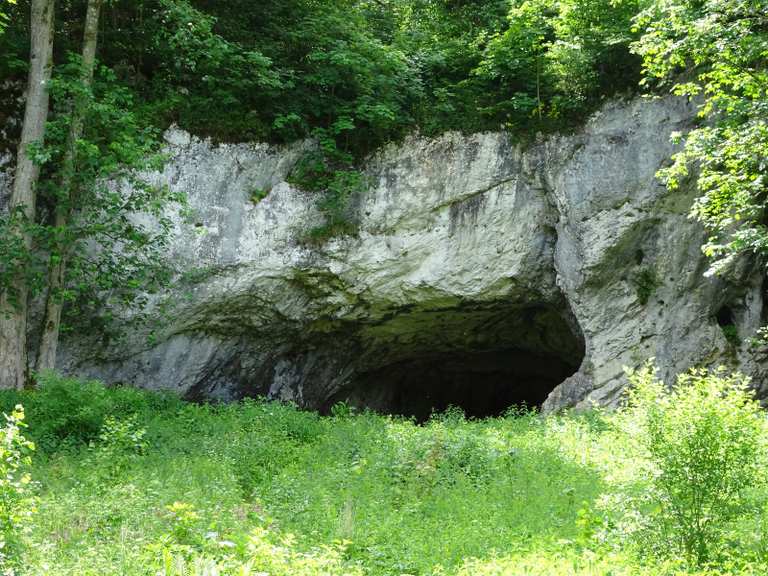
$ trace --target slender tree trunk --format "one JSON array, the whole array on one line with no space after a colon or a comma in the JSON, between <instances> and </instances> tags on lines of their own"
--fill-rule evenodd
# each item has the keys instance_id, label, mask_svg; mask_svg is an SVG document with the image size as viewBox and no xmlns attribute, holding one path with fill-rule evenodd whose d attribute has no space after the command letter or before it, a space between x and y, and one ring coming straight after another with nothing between
<instances>
[{"instance_id":1,"label":"slender tree trunk","mask_svg":"<svg viewBox=\"0 0 768 576\"><path fill-rule=\"evenodd\" d=\"M54 0L31 0L31 44L28 89L22 133L18 151L14 183L9 208L13 211L21 211L28 221L32 221L35 215L36 187L39 175L39 167L29 155L29 147L34 143L40 143L44 140L49 104L49 85L52 63L54 20ZM9 290L0 295L0 388L22 388L26 384L28 367L26 342L28 286L23 277L18 277ZM20 232L27 249L31 249L32 239L28 232Z\"/></svg>"},{"instance_id":2,"label":"slender tree trunk","mask_svg":"<svg viewBox=\"0 0 768 576\"><path fill-rule=\"evenodd\" d=\"M55 366L63 304L62 292L64 285L68 252L68 244L59 242L51 255L49 265L49 279L43 328L36 363L36 371L52 370ZM76 167L77 141L81 138L88 104L87 96L80 96L73 104L72 118L63 161L60 194L57 204L55 219L55 226L61 238L66 236L65 230L68 224L74 198L73 184ZM102 0L89 0L87 10L82 50L82 73L81 80L85 93L90 91L94 72L98 33L99 18Z\"/></svg>"}]
</instances>

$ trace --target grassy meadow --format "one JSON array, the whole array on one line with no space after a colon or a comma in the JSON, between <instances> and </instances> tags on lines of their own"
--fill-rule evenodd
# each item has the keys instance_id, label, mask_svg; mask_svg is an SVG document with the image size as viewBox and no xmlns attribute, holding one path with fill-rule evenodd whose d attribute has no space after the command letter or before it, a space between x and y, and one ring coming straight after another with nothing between
<instances>
[{"instance_id":1,"label":"grassy meadow","mask_svg":"<svg viewBox=\"0 0 768 576\"><path fill-rule=\"evenodd\" d=\"M32 460L9 474L30 473L17 492L3 484L5 512L14 507L17 513L3 516L5 573L31 576L398 575L482 576L565 575L765 574L768 570L768 537L761 474L741 490L729 513L706 537L713 543L704 562L687 556L677 527L663 512L669 506L656 482L664 468L638 441L638 410L542 416L534 412L512 411L500 418L467 421L458 409L437 415L421 426L404 419L354 411L338 404L327 418L283 404L252 400L230 405L195 405L169 396L48 377L39 391L3 392L0 401L7 414L19 403L25 407L23 435L35 442L35 451L20 447Z\"/></svg>"}]
</instances>

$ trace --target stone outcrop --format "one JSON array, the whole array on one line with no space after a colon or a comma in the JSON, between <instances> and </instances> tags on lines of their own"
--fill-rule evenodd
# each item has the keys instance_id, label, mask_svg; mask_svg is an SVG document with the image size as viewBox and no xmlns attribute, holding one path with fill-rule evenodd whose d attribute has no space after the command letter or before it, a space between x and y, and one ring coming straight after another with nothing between
<instances>
[{"instance_id":1,"label":"stone outcrop","mask_svg":"<svg viewBox=\"0 0 768 576\"><path fill-rule=\"evenodd\" d=\"M694 364L731 364L752 373L761 387L765 368L758 353L733 338L747 339L763 320L762 278L745 263L734 281L705 277L707 263L700 251L704 231L687 217L693 193L668 191L653 176L674 152L669 133L687 129L694 112L686 102L672 98L609 103L575 134L543 137L524 145L501 133L448 134L432 140L413 136L376 154L365 166L371 185L355 204L360 233L314 245L302 240L320 218L312 195L286 183L288 173L307 146L215 145L174 129L166 134L172 159L156 180L188 193L192 216L178 217L172 256L187 272L174 291L161 297L168 309L150 343L142 333L94 358L95 337L67 340L58 361L64 371L144 387L176 390L193 398L231 399L257 393L324 410L340 399L386 411L426 416L431 409L459 403L471 414L491 414L520 401L552 408L616 403L625 380L622 370L654 356L665 378ZM255 192L269 190L267 197L257 202Z\"/></svg>"}]
</instances>

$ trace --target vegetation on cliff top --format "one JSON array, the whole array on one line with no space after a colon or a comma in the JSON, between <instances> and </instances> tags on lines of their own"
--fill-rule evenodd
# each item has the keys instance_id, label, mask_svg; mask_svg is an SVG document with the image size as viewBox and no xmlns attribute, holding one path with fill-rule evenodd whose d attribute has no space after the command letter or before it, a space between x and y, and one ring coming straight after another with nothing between
<instances>
[{"instance_id":1,"label":"vegetation on cliff top","mask_svg":"<svg viewBox=\"0 0 768 576\"><path fill-rule=\"evenodd\" d=\"M636 0L490 0L478 1L456 0L266 0L257 6L246 0L219 2L203 0L134 0L105 3L100 33L99 60L136 94L136 101L147 120L164 129L172 120L196 133L222 139L287 141L311 135L317 130L335 132L341 148L363 153L417 125L428 134L450 129L471 130L510 128L528 130L574 122L603 97L637 85L641 59L630 54L629 43L638 37L630 22L639 9ZM0 41L0 77L23 79L28 41L28 0L11 7L11 25ZM56 61L65 62L67 52L78 52L86 0L58 2L55 26Z\"/></svg>"}]
</instances>

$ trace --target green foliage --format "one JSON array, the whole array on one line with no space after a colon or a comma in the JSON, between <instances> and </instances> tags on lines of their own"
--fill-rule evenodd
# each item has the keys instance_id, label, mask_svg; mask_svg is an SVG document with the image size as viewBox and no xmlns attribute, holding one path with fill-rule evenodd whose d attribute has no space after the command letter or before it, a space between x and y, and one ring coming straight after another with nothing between
<instances>
[{"instance_id":1,"label":"green foliage","mask_svg":"<svg viewBox=\"0 0 768 576\"><path fill-rule=\"evenodd\" d=\"M250 196L250 200L253 204L257 204L267 197L272 190L269 188L254 188L251 192Z\"/></svg>"},{"instance_id":2,"label":"green foliage","mask_svg":"<svg viewBox=\"0 0 768 576\"><path fill-rule=\"evenodd\" d=\"M20 401L26 406L27 421L30 425L30 434L40 449L48 453L61 449L83 447L98 441L109 418L126 419L134 415L145 416L153 409L175 406L178 401L172 396L153 395L149 396L135 389L127 388L106 389L100 383L60 377L54 374L43 374L38 376L38 391L8 391L0 399L0 405L5 411Z\"/></svg>"},{"instance_id":3,"label":"green foliage","mask_svg":"<svg viewBox=\"0 0 768 576\"><path fill-rule=\"evenodd\" d=\"M314 135L318 142L318 149L306 154L296 165L287 180L302 189L316 193L318 197L316 205L323 218L323 223L310 229L305 236L307 242L322 242L334 236L351 235L357 232L356 216L353 211L355 198L366 189L366 182L363 174L355 168L353 155L343 151L336 142L355 126L347 119L335 123L331 130L316 129Z\"/></svg>"},{"instance_id":4,"label":"green foliage","mask_svg":"<svg viewBox=\"0 0 768 576\"><path fill-rule=\"evenodd\" d=\"M96 441L92 441L89 446L92 452L94 466L103 471L105 480L115 480L130 466L135 457L145 454L149 446L146 436L146 429L139 426L137 414L132 414L123 419L118 419L113 416L107 416L102 426Z\"/></svg>"},{"instance_id":5,"label":"green foliage","mask_svg":"<svg viewBox=\"0 0 768 576\"><path fill-rule=\"evenodd\" d=\"M741 343L741 339L738 331L738 327L732 324L721 326L722 332L725 338L731 346L739 347Z\"/></svg>"},{"instance_id":6,"label":"green foliage","mask_svg":"<svg viewBox=\"0 0 768 576\"><path fill-rule=\"evenodd\" d=\"M578 463L585 439L579 423L547 423L534 414L486 421L466 421L457 410L421 425L366 413L322 418L287 405L256 400L222 407L175 403L135 390L142 402L124 402L122 389L91 390L87 383L79 411L102 414L105 404L114 406L103 417L95 435L88 434L94 448L70 440L68 451L51 442L42 447L35 474L45 488L31 539L35 547L26 560L31 574L45 574L44 564L55 568L57 576L92 576L115 573L133 576L216 566L220 574L241 574L238 570L284 574L370 574L433 573L441 563L445 574L455 574L467 556L485 557L494 548L506 552L514 541L531 550L549 540L553 532L564 538L576 534L577 503L593 500L601 483L593 470ZM122 422L134 412L149 444L143 453L127 458L119 475L110 474L108 460L94 457L107 414ZM62 403L58 414L44 387L40 391L0 393L8 402L22 394L27 404L47 407L44 421L64 421L73 404Z\"/></svg>"},{"instance_id":7,"label":"green foliage","mask_svg":"<svg viewBox=\"0 0 768 576\"><path fill-rule=\"evenodd\" d=\"M267 120L258 113L271 96L275 97L283 84L279 73L273 70L271 60L256 49L250 49L231 42L215 31L215 18L197 9L187 0L158 0L153 15L155 28L148 39L148 57L156 59L158 66L154 71L150 89L152 94L147 111L166 122L172 119L194 132L210 134L220 139L230 139L236 135L241 139L258 139L268 132Z\"/></svg>"},{"instance_id":8,"label":"green foliage","mask_svg":"<svg viewBox=\"0 0 768 576\"><path fill-rule=\"evenodd\" d=\"M35 486L31 479L31 454L35 449L34 443L26 439L22 433L22 428L26 426L24 422L24 408L17 404L10 414L4 414L5 424L0 430L0 567L4 574L14 574L13 567L20 565L23 558L24 545L36 507Z\"/></svg>"},{"instance_id":9,"label":"green foliage","mask_svg":"<svg viewBox=\"0 0 768 576\"><path fill-rule=\"evenodd\" d=\"M643 305L647 304L650 298L660 284L659 280L653 268L643 267L631 276L631 281L634 286L639 302Z\"/></svg>"},{"instance_id":10,"label":"green foliage","mask_svg":"<svg viewBox=\"0 0 768 576\"><path fill-rule=\"evenodd\" d=\"M600 98L622 90L631 85L637 73L635 62L627 53L632 37L630 23L637 10L637 3L631 0L617 2L609 0L526 0L511 3L507 28L490 36L475 73L483 81L495 83L494 103L482 111L510 126L526 130L547 125L558 127L582 118Z\"/></svg>"},{"instance_id":11,"label":"green foliage","mask_svg":"<svg viewBox=\"0 0 768 576\"><path fill-rule=\"evenodd\" d=\"M273 410L262 404L246 401L237 416L245 416L249 415L253 418L251 426L245 426L231 437L231 443L228 451L232 471L243 494L247 497L252 496L260 485L272 480L292 459L292 450L286 450L286 445L294 448L311 444L320 431L315 419L293 411L277 408ZM270 417L270 427L264 427L263 419L267 413Z\"/></svg>"},{"instance_id":12,"label":"green foliage","mask_svg":"<svg viewBox=\"0 0 768 576\"><path fill-rule=\"evenodd\" d=\"M164 507L171 525L171 535L172 539L176 544L183 545L188 545L194 543L196 539L195 534L199 529L199 525L200 515L195 511L194 506L187 503L177 501Z\"/></svg>"},{"instance_id":13,"label":"green foliage","mask_svg":"<svg viewBox=\"0 0 768 576\"><path fill-rule=\"evenodd\" d=\"M309 230L305 239L311 242L322 242L334 236L352 235L357 232L356 216L352 212L353 202L355 195L365 190L363 174L355 170L336 170L331 173L328 188L323 190L317 205L324 219L324 223Z\"/></svg>"},{"instance_id":14,"label":"green foliage","mask_svg":"<svg viewBox=\"0 0 768 576\"><path fill-rule=\"evenodd\" d=\"M355 408L351 406L345 401L335 403L331 408L330 411L331 416L342 419L351 417L355 412Z\"/></svg>"},{"instance_id":15,"label":"green foliage","mask_svg":"<svg viewBox=\"0 0 768 576\"><path fill-rule=\"evenodd\" d=\"M171 209L183 203L183 196L164 187L154 186L140 175L163 165L158 131L143 125L134 112L135 102L130 91L118 83L114 72L102 66L98 71L91 91L83 86L79 57L70 56L69 61L56 69L51 83L52 109L47 129L46 145L33 147L34 158L41 167L41 177L38 186L40 218L34 222L27 221L19 211L0 215L0 289L15 299L13 279L23 278L34 296L45 290L49 253L53 261L66 260L64 287L51 295L65 304L65 328L98 329L117 337L116 326L110 321L116 309L132 308L134 321L142 321L148 294L168 284L173 272L167 253L167 244L172 228ZM76 99L84 104L86 121L84 133L78 142L70 186L62 188L65 152L72 116L72 102ZM58 227L53 219L56 212L67 215L67 225ZM21 231L29 232L33 239L33 250L21 240ZM101 324L84 326L85 320L97 318Z\"/></svg>"},{"instance_id":16,"label":"green foliage","mask_svg":"<svg viewBox=\"0 0 768 576\"><path fill-rule=\"evenodd\" d=\"M435 490L451 486L458 482L481 487L503 472L509 464L509 452L505 451L503 445L483 442L476 437L465 433L466 420L462 411L456 408L449 408L446 412L433 415L430 421L430 434L409 439L403 441L392 464L392 479L395 492L401 495L408 493L417 493L425 496Z\"/></svg>"},{"instance_id":17,"label":"green foliage","mask_svg":"<svg viewBox=\"0 0 768 576\"><path fill-rule=\"evenodd\" d=\"M290 534L281 536L273 531L263 528L255 528L247 539L247 560L241 563L209 556L197 556L187 559L182 555L165 552L161 570L157 573L161 576L242 576L253 574L255 569L261 573L277 576L315 576L319 574L327 576L361 576L365 573L360 568L349 563L344 560L345 547L343 543L336 543L307 551L297 550L296 539Z\"/></svg>"},{"instance_id":18,"label":"green foliage","mask_svg":"<svg viewBox=\"0 0 768 576\"><path fill-rule=\"evenodd\" d=\"M86 318L97 317L93 312L98 309L102 331L114 333L116 327L109 322L115 308L130 308L135 321L142 321L147 295L170 282L173 270L166 250L172 226L170 215L173 206L179 207L185 198L165 187L152 185L141 174L162 167L163 157L159 151L160 142L158 130L143 126L133 111L135 104L131 92L118 84L114 72L102 66L98 71L91 91L82 86L79 58L72 56L69 62L56 70L52 84L53 114L47 130L47 144L42 150L44 169L39 187L42 207L50 213L62 212L69 215L67 226L62 227L46 224L41 227L37 249L47 249L53 258L64 258L68 264L63 290L53 296L65 303L69 328ZM78 142L70 189L61 189L63 162L71 119L72 102L76 99L84 103L86 120L84 133Z\"/></svg>"},{"instance_id":19,"label":"green foliage","mask_svg":"<svg viewBox=\"0 0 768 576\"><path fill-rule=\"evenodd\" d=\"M129 111L139 134L149 125L164 130L172 121L195 133L221 140L265 140L283 142L311 137L319 141L320 158L308 160L302 175L306 189L322 190L317 202L325 222L307 233L307 240L320 242L337 235L355 234L357 226L353 213L354 198L366 185L357 169L360 160L384 144L417 129L430 135L449 130L476 131L510 128L522 139L542 130L556 130L575 125L605 97L631 88L640 76L637 60L627 48L636 35L629 23L638 9L637 0L485 0L477 2L450 0L264 0L255 11L247 0L139 0L106 4L98 52L104 65L114 72L113 89L123 89L120 119ZM0 75L23 80L26 40L25 20L17 18L0 41ZM74 50L85 0L71 0L57 14L57 58ZM61 296L80 302L90 302L67 293ZM135 148L125 134L117 141Z\"/></svg>"},{"instance_id":20,"label":"green foliage","mask_svg":"<svg viewBox=\"0 0 768 576\"><path fill-rule=\"evenodd\" d=\"M341 122L351 126L337 142L339 149L359 157L417 127L430 134L452 129L470 131L510 127L523 132L570 125L605 97L630 87L638 80L637 60L628 53L628 43L635 37L629 22L638 8L635 0L486 0L475 2L451 0L264 0L256 11L247 0L141 0L106 4L100 44L101 59L135 95L140 117L164 129L172 120L194 132L223 140L293 140L311 135L317 130L334 131ZM84 11L84 0L72 0L59 14L57 43L64 55L78 44L77 23ZM22 18L0 43L0 73L23 77L13 64L25 50Z\"/></svg>"},{"instance_id":21,"label":"green foliage","mask_svg":"<svg viewBox=\"0 0 768 576\"><path fill-rule=\"evenodd\" d=\"M11 407L22 398L28 406L32 437L52 437L46 423L56 421L69 440L42 443L32 471L42 486L37 514L30 521L23 567L29 575L83 576L169 574L371 574L499 575L544 574L556 576L639 575L755 576L767 570L766 535L768 488L761 480L768 465L762 457L767 434L765 418L743 388L743 377L697 372L682 376L677 391L667 391L646 367L636 372L632 404L618 413L542 415L517 409L500 419L466 420L458 408L436 415L424 424L339 407L327 418L283 404L254 399L231 405L196 405L138 390L98 389L98 385L53 377L38 392L1 391L0 402ZM702 538L706 544L708 565L699 572L694 566ZM87 433L72 414L89 414L94 421ZM687 537L691 526L706 532ZM686 541L694 556L689 562Z\"/></svg>"},{"instance_id":22,"label":"green foliage","mask_svg":"<svg viewBox=\"0 0 768 576\"><path fill-rule=\"evenodd\" d=\"M730 523L752 512L749 493L760 487L765 458L766 418L748 388L749 379L740 375L726 375L723 371L713 372L694 370L678 377L676 386L671 390L655 377L653 366L648 363L643 369L628 373L631 385L627 414L632 426L631 432L646 453L652 466L654 498L660 507L653 513L652 521L666 539L667 552L674 555L676 546L692 566L702 566L709 562L722 559Z\"/></svg>"},{"instance_id":23,"label":"green foliage","mask_svg":"<svg viewBox=\"0 0 768 576\"><path fill-rule=\"evenodd\" d=\"M12 4L16 4L17 0L4 0L0 5L0 35L4 32L9 20L9 16L6 11L8 5Z\"/></svg>"},{"instance_id":24,"label":"green foliage","mask_svg":"<svg viewBox=\"0 0 768 576\"><path fill-rule=\"evenodd\" d=\"M45 280L46 260L40 252L34 251L25 243L24 235L28 234L38 244L46 242L48 237L46 227L31 221L26 216L22 207L0 214L0 292L4 292L12 305L17 306L19 297L15 281L20 279L24 281L33 295L44 290Z\"/></svg>"},{"instance_id":25,"label":"green foliage","mask_svg":"<svg viewBox=\"0 0 768 576\"><path fill-rule=\"evenodd\" d=\"M650 3L637 17L637 26L645 32L633 49L642 56L646 83L668 87L672 92L696 98L702 103L699 114L704 122L685 136L677 135L677 139L685 141L683 149L676 154L672 166L659 172L671 190L676 190L694 176L700 195L691 213L707 227L711 234L703 250L712 259L711 272L722 272L730 266L736 256L743 253L765 253L768 241L765 225L766 169L768 161L768 75L764 63L768 55L768 4L763 0L747 2L727 2L720 0L658 0Z\"/></svg>"},{"instance_id":26,"label":"green foliage","mask_svg":"<svg viewBox=\"0 0 768 576\"><path fill-rule=\"evenodd\" d=\"M122 420L118 420L112 416L107 416L98 438L98 444L94 447L109 460L121 455L127 454L132 455L140 455L145 453L149 445L145 438L146 430L138 425L136 415L132 415Z\"/></svg>"}]
</instances>

